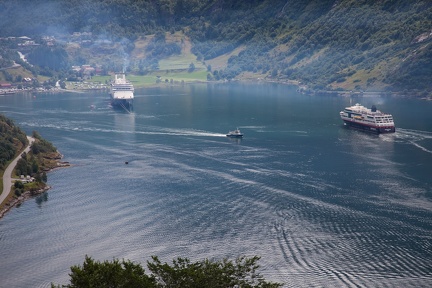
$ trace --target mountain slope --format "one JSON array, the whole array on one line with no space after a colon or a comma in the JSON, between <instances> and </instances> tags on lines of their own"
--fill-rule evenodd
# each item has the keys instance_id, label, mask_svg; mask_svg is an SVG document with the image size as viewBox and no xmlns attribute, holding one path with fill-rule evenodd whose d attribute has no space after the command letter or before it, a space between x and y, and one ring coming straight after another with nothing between
<instances>
[{"instance_id":1,"label":"mountain slope","mask_svg":"<svg viewBox=\"0 0 432 288\"><path fill-rule=\"evenodd\" d=\"M328 1L262 1L252 9L234 9L221 18L216 14L210 18L210 24L205 25L197 23L192 35L196 42L195 51L204 55L204 59L210 59L229 52L243 44L248 46L237 56L231 58L228 62L227 76L237 75L240 71L251 71L268 73L276 78L294 78L313 85L318 88L348 86L363 89L392 86L398 89L431 89L431 71L424 64L432 60L430 56L432 7L430 1ZM363 78L355 78L362 74Z\"/></svg>"},{"instance_id":2,"label":"mountain slope","mask_svg":"<svg viewBox=\"0 0 432 288\"><path fill-rule=\"evenodd\" d=\"M198 59L217 68L213 73L216 79L241 77L246 74L281 80L296 80L318 89L332 89L432 91L431 68L432 19L432 2L428 0L407 1L401 0L243 0L234 1L214 0L103 0L13 1L0 0L0 23L4 28L0 32L4 36L9 35L71 33L75 31L92 31L95 37L104 37L114 40L127 38L134 41L143 36L165 32L186 34L193 43L192 51ZM157 59L139 59L148 51L137 51L135 46L130 60L140 61L153 69L157 69L157 61L171 57L173 52L163 54ZM166 43L162 43L164 51L176 49L175 45L168 47Z\"/></svg>"}]
</instances>

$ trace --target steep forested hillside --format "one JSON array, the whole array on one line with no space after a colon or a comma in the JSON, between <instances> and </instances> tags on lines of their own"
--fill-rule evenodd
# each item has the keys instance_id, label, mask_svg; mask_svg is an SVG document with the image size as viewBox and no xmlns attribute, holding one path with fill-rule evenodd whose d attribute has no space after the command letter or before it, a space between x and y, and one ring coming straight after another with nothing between
<instances>
[{"instance_id":1,"label":"steep forested hillside","mask_svg":"<svg viewBox=\"0 0 432 288\"><path fill-rule=\"evenodd\" d=\"M13 121L0 114L0 171L3 171L7 162L13 159L16 155L27 143L27 139L25 133L18 128L13 122Z\"/></svg>"},{"instance_id":2,"label":"steep forested hillside","mask_svg":"<svg viewBox=\"0 0 432 288\"><path fill-rule=\"evenodd\" d=\"M14 122L10 119L1 114L0 115L0 194L3 189L3 174L7 166L8 162L12 160L17 154L28 142L26 135L19 127L15 126ZM0 209L2 204L0 203Z\"/></svg>"},{"instance_id":3,"label":"steep forested hillside","mask_svg":"<svg viewBox=\"0 0 432 288\"><path fill-rule=\"evenodd\" d=\"M212 71L213 79L241 77L247 75L265 76L280 80L288 79L300 81L318 89L347 89L370 90L379 89L420 91L432 90L432 13L432 2L428 0L407 1L401 0L242 0L235 1L209 0L68 0L49 1L31 0L12 1L0 0L0 36L37 35L91 31L95 35L117 39L126 38L134 42L140 36L164 32L182 31L193 43L192 51L199 59L208 63L225 60L219 71ZM175 44L169 51L177 51Z\"/></svg>"}]
</instances>

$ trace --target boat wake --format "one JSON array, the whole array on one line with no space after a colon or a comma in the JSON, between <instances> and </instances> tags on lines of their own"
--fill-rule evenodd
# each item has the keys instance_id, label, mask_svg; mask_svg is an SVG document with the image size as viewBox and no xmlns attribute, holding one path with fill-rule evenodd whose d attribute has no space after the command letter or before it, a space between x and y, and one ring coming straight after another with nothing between
<instances>
[{"instance_id":1,"label":"boat wake","mask_svg":"<svg viewBox=\"0 0 432 288\"><path fill-rule=\"evenodd\" d=\"M147 130L141 131L134 130L133 124L131 127L125 127L125 129L112 129L108 128L96 127L88 127L87 123L82 122L78 121L73 121L73 122L57 124L53 123L47 123L25 122L20 123L20 125L32 127L41 127L55 129L65 131L97 132L107 133L128 134L153 135L181 136L202 137L226 137L226 135L221 133L216 133L207 131L191 129L162 129L158 127L153 127L149 126L141 127Z\"/></svg>"},{"instance_id":2,"label":"boat wake","mask_svg":"<svg viewBox=\"0 0 432 288\"><path fill-rule=\"evenodd\" d=\"M226 135L225 134L209 132L208 131L189 129L163 129L160 133L165 135L184 136L189 136L208 137L226 137Z\"/></svg>"},{"instance_id":3,"label":"boat wake","mask_svg":"<svg viewBox=\"0 0 432 288\"><path fill-rule=\"evenodd\" d=\"M427 139L432 139L432 132L419 130L408 129L398 128L396 135L407 136L420 138Z\"/></svg>"},{"instance_id":4,"label":"boat wake","mask_svg":"<svg viewBox=\"0 0 432 288\"><path fill-rule=\"evenodd\" d=\"M429 148L425 147L426 145L424 144L428 144L432 147L432 142L431 144L432 136L432 132L426 131L407 129L403 129L399 128L395 134L395 140L397 141L406 142L427 153L432 154L432 148ZM420 145L419 142L423 142Z\"/></svg>"}]
</instances>

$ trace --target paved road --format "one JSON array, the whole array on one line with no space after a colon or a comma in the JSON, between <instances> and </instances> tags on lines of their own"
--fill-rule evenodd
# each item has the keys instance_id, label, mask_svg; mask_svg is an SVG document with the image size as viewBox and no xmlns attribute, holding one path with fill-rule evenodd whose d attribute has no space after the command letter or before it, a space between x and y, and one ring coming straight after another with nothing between
<instances>
[{"instance_id":1,"label":"paved road","mask_svg":"<svg viewBox=\"0 0 432 288\"><path fill-rule=\"evenodd\" d=\"M21 156L22 153L20 153L8 166L5 171L3 177L3 190L1 194L0 195L0 205L5 200L9 193L11 189L12 185L12 172ZM28 153L30 151L30 147L32 143L36 140L32 137L28 136L27 137L29 141L29 145L25 148L24 152Z\"/></svg>"}]
</instances>

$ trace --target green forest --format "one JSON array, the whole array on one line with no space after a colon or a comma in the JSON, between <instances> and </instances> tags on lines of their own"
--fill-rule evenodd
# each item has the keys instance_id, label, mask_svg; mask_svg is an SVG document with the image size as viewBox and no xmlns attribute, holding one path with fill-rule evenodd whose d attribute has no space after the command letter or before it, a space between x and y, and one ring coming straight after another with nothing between
<instances>
[{"instance_id":1,"label":"green forest","mask_svg":"<svg viewBox=\"0 0 432 288\"><path fill-rule=\"evenodd\" d=\"M28 142L26 135L18 126L16 126L12 120L0 114L0 171L4 171L8 162L13 159Z\"/></svg>"},{"instance_id":2,"label":"green forest","mask_svg":"<svg viewBox=\"0 0 432 288\"><path fill-rule=\"evenodd\" d=\"M241 0L237 1L207 0L80 0L37 1L25 0L12 1L0 0L0 37L17 36L69 35L75 32L92 32L92 41L107 39L116 44L86 53L68 50L66 43L57 43L58 47L39 48L29 54L29 59L40 67L39 71L51 76L65 77L67 66L91 62L93 58L101 59L101 54L112 54L115 47L120 47L124 58L128 60L130 73L143 74L160 69L160 61L181 53L186 41L190 42L192 55L207 68L208 80L254 78L264 78L277 81L293 81L318 90L369 90L414 92L429 96L432 92L432 43L432 2L428 0L407 1L403 0L296 0ZM7 47L0 47L4 64L9 60ZM106 65L105 70L119 69L114 64ZM148 39L144 47L138 46L138 40ZM175 39L169 35L182 35ZM45 59L42 55L52 55Z\"/></svg>"},{"instance_id":3,"label":"green forest","mask_svg":"<svg viewBox=\"0 0 432 288\"><path fill-rule=\"evenodd\" d=\"M35 191L44 187L47 180L46 170L47 171L57 166L55 159L59 157L59 153L54 145L40 136L35 130L32 135L35 139L32 145L29 153L23 152L20 157L14 170L13 177L28 176L34 177L35 182L26 184L21 183L21 181L16 181L14 185L14 196L19 197L24 191ZM0 175L2 176L7 166L18 154L22 152L24 148L28 143L26 134L10 119L0 113ZM0 191L3 191L3 178L0 178Z\"/></svg>"}]
</instances>

